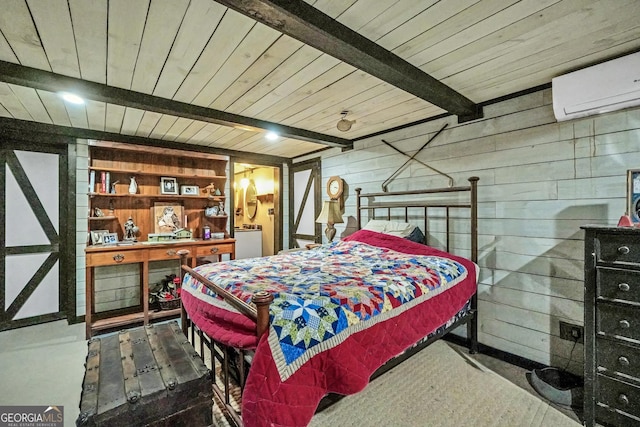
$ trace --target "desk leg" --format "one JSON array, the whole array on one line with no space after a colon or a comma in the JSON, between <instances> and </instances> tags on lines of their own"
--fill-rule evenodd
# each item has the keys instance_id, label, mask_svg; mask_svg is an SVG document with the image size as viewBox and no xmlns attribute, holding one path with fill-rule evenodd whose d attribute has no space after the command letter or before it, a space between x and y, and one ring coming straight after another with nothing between
<instances>
[{"instance_id":1,"label":"desk leg","mask_svg":"<svg viewBox=\"0 0 640 427\"><path fill-rule=\"evenodd\" d=\"M144 261L142 264L142 284L143 316L143 322L145 326L149 324L149 268L148 261Z\"/></svg>"}]
</instances>

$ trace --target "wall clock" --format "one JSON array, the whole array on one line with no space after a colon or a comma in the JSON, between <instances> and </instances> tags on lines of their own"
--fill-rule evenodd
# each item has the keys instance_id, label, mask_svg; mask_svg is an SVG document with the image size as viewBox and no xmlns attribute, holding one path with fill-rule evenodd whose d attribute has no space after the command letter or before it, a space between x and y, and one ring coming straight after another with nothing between
<instances>
[{"instance_id":1,"label":"wall clock","mask_svg":"<svg viewBox=\"0 0 640 427\"><path fill-rule=\"evenodd\" d=\"M328 178L327 187L327 194L329 195L330 199L335 200L340 199L343 193L344 188L343 181L339 176L332 176Z\"/></svg>"}]
</instances>

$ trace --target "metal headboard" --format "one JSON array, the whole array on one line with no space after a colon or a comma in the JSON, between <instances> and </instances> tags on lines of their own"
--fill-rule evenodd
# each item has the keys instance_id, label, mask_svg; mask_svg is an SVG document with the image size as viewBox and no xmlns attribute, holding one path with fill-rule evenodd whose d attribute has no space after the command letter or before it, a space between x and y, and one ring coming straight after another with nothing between
<instances>
[{"instance_id":1,"label":"metal headboard","mask_svg":"<svg viewBox=\"0 0 640 427\"><path fill-rule=\"evenodd\" d=\"M386 219L390 220L392 209L395 214L404 209L404 221L409 223L409 208L424 208L424 231L427 236L428 210L434 208L444 208L446 212L446 250L449 251L450 243L449 221L451 209L469 209L471 229L471 260L478 263L477 222L477 189L478 177L469 177L470 186L453 187L421 190L414 190L390 192L361 193L362 188L356 188L356 205L357 225L358 231L362 226L362 211L370 211L372 218L377 218L376 212L380 210L386 210ZM431 202L412 201L403 203L395 201L385 202L378 199L391 196L419 195L451 193L464 193L469 192L468 202ZM371 198L376 198L375 205L370 204ZM367 199L366 206L362 204L362 199Z\"/></svg>"}]
</instances>

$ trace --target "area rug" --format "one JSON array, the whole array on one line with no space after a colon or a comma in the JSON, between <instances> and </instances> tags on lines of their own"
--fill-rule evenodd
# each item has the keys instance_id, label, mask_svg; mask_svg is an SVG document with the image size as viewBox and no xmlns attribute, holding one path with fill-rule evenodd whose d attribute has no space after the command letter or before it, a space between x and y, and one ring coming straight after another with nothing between
<instances>
[{"instance_id":1,"label":"area rug","mask_svg":"<svg viewBox=\"0 0 640 427\"><path fill-rule=\"evenodd\" d=\"M517 386L450 346L444 341L438 341L370 383L367 388L358 394L347 396L315 415L310 425L314 427L333 426L388 426L405 427L428 426L505 426L575 427L579 424L542 400ZM228 422L218 408L214 406L214 425L229 426Z\"/></svg>"}]
</instances>

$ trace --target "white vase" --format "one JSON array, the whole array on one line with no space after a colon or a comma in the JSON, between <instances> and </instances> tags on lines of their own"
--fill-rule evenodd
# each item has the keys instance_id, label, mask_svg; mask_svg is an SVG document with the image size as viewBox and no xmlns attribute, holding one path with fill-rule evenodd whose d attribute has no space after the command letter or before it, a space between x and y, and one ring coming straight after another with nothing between
<instances>
[{"instance_id":1,"label":"white vase","mask_svg":"<svg viewBox=\"0 0 640 427\"><path fill-rule=\"evenodd\" d=\"M135 177L131 177L131 179L129 187L129 193L132 194L136 194L137 192L137 181L136 183Z\"/></svg>"}]
</instances>

